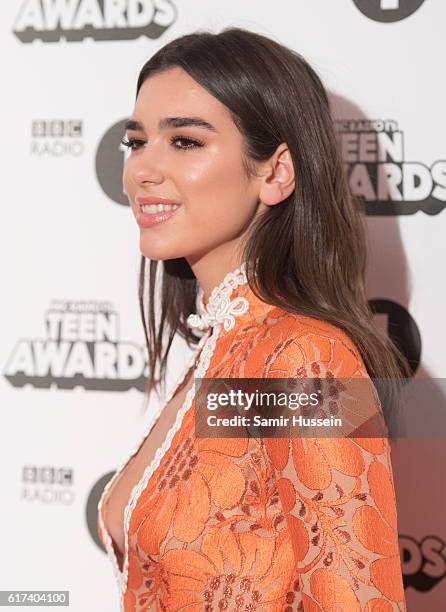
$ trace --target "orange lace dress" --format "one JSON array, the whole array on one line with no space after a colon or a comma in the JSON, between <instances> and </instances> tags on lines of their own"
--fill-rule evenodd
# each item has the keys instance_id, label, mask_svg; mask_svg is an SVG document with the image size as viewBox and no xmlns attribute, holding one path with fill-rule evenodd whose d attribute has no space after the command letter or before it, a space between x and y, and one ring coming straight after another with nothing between
<instances>
[{"instance_id":1,"label":"orange lace dress","mask_svg":"<svg viewBox=\"0 0 446 612\"><path fill-rule=\"evenodd\" d=\"M148 433L105 488L98 506L98 532L115 569L123 612L161 611L304 611L387 612L406 609L398 547L396 506L388 438L197 438L194 434L194 384L165 440L133 490L124 513L125 550L122 572L100 510L107 490L140 447ZM190 315L188 324L204 331L190 364L200 352L194 376L208 378L368 377L363 361L351 340L341 329L318 319L289 313L259 300L249 287L243 263L214 288L205 308L201 291L199 314ZM166 404L184 379L184 374L167 398Z\"/></svg>"}]
</instances>

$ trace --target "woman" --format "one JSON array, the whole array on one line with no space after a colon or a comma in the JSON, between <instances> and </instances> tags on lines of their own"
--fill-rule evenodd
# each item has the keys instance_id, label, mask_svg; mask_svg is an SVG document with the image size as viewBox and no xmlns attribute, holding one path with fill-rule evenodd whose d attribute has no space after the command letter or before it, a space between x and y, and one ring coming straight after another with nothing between
<instances>
[{"instance_id":1,"label":"woman","mask_svg":"<svg viewBox=\"0 0 446 612\"><path fill-rule=\"evenodd\" d=\"M365 438L197 438L194 428L195 378L397 378L408 374L403 358L394 345L375 328L364 292L365 238L361 214L348 189L325 90L316 74L300 55L264 36L232 27L216 35L205 32L189 34L167 44L144 65L139 75L135 105L123 142L131 151L125 163L124 187L141 233L140 305L149 354L148 393L164 380L167 355L176 332L196 347L193 358L135 451L106 486L99 505L98 530L115 568L123 610L349 610L405 610L397 537L395 498L388 441L385 436ZM145 258L150 260L149 291L145 297ZM155 308L157 290L162 294L159 309Z\"/></svg>"}]
</instances>

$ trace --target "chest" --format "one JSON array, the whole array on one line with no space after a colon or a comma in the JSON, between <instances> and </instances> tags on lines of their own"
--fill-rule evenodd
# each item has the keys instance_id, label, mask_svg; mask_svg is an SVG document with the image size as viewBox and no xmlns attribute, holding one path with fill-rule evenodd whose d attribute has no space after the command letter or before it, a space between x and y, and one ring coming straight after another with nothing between
<instances>
[{"instance_id":1,"label":"chest","mask_svg":"<svg viewBox=\"0 0 446 612\"><path fill-rule=\"evenodd\" d=\"M124 522L124 516L125 508L130 498L133 489L142 478L145 470L151 463L156 451L163 443L176 418L177 413L185 402L187 394L194 384L194 367L191 367L182 382L177 388L173 396L164 407L158 419L154 424L137 451L127 462L112 485L103 501L102 510L104 522L111 537L120 568L122 572L123 553L125 545Z\"/></svg>"}]
</instances>

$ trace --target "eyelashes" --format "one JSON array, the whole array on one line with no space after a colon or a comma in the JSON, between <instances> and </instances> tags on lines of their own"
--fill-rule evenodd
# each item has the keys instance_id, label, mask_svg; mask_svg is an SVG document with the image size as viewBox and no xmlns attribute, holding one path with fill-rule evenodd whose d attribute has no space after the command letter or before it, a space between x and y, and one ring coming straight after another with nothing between
<instances>
[{"instance_id":1,"label":"eyelashes","mask_svg":"<svg viewBox=\"0 0 446 612\"><path fill-rule=\"evenodd\" d=\"M133 150L144 144L144 141L132 138L128 139L124 138L120 140L121 144L130 149Z\"/></svg>"},{"instance_id":2,"label":"eyelashes","mask_svg":"<svg viewBox=\"0 0 446 612\"><path fill-rule=\"evenodd\" d=\"M170 141L174 148L180 151L185 151L189 149L204 147L204 143L202 141L188 137L178 135L171 137ZM134 138L124 138L119 142L126 147L131 150L136 150L147 143L143 140ZM187 144L182 146L177 146L176 143L182 141Z\"/></svg>"}]
</instances>

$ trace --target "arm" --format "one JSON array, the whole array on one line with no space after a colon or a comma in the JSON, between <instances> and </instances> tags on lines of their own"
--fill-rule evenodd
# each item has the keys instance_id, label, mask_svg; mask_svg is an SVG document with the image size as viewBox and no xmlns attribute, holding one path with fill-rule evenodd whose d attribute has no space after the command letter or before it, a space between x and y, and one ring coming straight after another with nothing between
<instances>
[{"instance_id":1,"label":"arm","mask_svg":"<svg viewBox=\"0 0 446 612\"><path fill-rule=\"evenodd\" d=\"M388 612L405 609L404 595L398 546L396 506L388 439L384 437L356 438L349 437L317 438L290 437L278 439L265 439L264 443L273 470L289 536L292 543L299 579L304 611L335 610ZM346 340L313 336L298 340L279 355L269 376L291 376L297 372L298 376L323 378L332 374L337 378L368 378L363 364L354 348Z\"/></svg>"}]
</instances>

